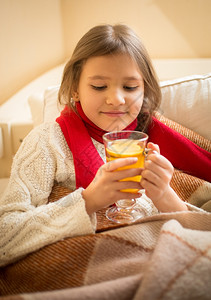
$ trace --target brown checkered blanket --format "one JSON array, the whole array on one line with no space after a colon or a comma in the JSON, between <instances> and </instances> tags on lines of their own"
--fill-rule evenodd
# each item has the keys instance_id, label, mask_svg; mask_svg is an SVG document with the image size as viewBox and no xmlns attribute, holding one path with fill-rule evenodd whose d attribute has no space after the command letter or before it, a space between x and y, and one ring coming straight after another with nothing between
<instances>
[{"instance_id":1,"label":"brown checkered blanket","mask_svg":"<svg viewBox=\"0 0 211 300\"><path fill-rule=\"evenodd\" d=\"M96 234L66 239L45 247L8 266L1 268L0 273L0 299L42 299L46 300L67 299L147 299L211 299L211 184L202 180L175 170L171 184L182 199L205 209L208 212L196 212L192 211L171 213L164 213L145 218L132 225L124 226L109 222L105 217L104 211L97 212L98 226ZM59 186L55 186L50 197L49 201L55 201L71 191ZM188 130L183 134L193 135L192 139L206 149L211 152L211 143ZM170 122L169 126L178 126L173 122L165 119L164 122Z\"/></svg>"}]
</instances>

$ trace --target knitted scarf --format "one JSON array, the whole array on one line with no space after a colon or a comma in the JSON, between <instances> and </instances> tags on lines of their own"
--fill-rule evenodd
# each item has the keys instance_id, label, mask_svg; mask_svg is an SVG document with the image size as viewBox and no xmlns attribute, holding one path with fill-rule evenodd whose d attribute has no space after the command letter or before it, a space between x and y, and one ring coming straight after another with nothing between
<instances>
[{"instance_id":1,"label":"knitted scarf","mask_svg":"<svg viewBox=\"0 0 211 300\"><path fill-rule=\"evenodd\" d=\"M104 162L97 151L92 141L91 137L101 143L103 144L102 135L107 132L98 127L86 117L79 102L77 102L76 105L77 113L66 106L59 117L56 120L60 126L69 147L73 156L76 178L76 187L82 187L86 188L94 178L97 171ZM153 117L151 123L148 128L149 141L158 144L160 148L161 154L167 158L172 163L175 168L192 175L211 182L211 153L201 148L185 137L167 126L155 118ZM124 130L136 130L137 122L136 118L132 123L127 126Z\"/></svg>"},{"instance_id":2,"label":"knitted scarf","mask_svg":"<svg viewBox=\"0 0 211 300\"><path fill-rule=\"evenodd\" d=\"M72 153L73 157L75 170L76 180L76 187L82 187L86 188L94 178L96 173L100 166L104 163L102 159L96 149L93 143L91 137L101 143L103 143L102 135L107 132L98 127L86 117L79 102L76 102L77 114L73 110L66 106L59 117L56 120L60 126L65 138L68 145ZM132 123L127 126L124 130L135 130L137 123L136 118Z\"/></svg>"}]
</instances>

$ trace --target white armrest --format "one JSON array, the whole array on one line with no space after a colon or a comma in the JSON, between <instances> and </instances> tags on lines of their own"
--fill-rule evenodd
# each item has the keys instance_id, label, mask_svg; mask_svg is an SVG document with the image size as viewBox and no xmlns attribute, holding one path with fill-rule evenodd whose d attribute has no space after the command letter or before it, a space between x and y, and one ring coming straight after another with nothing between
<instances>
[{"instance_id":1,"label":"white armrest","mask_svg":"<svg viewBox=\"0 0 211 300\"><path fill-rule=\"evenodd\" d=\"M27 134L31 131L33 127L33 123L31 121L27 122L20 122L18 123L14 122L0 123L0 130L2 133L2 140L0 140L0 147L1 151L0 164L1 168L0 169L0 178L7 177L9 177L11 168L12 160L14 155L17 151L22 141Z\"/></svg>"}]
</instances>

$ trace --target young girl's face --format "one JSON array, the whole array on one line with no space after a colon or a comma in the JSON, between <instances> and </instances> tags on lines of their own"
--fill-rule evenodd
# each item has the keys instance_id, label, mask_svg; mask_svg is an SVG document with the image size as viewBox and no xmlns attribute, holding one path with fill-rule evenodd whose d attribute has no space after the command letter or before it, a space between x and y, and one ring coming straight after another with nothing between
<instances>
[{"instance_id":1,"label":"young girl's face","mask_svg":"<svg viewBox=\"0 0 211 300\"><path fill-rule=\"evenodd\" d=\"M143 78L137 65L127 54L118 54L114 55L111 55L92 57L86 61L83 67L79 82L78 91L78 98L81 104L83 111L90 120L103 130L110 131L121 130L128 126L137 116L143 104L144 90L144 85Z\"/></svg>"}]
</instances>

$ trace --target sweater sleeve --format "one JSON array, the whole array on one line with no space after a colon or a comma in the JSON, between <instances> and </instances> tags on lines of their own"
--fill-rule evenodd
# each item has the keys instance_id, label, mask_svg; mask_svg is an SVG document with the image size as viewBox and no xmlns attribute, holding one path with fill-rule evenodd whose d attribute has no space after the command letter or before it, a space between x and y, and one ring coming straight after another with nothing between
<instances>
[{"instance_id":1,"label":"sweater sleeve","mask_svg":"<svg viewBox=\"0 0 211 300\"><path fill-rule=\"evenodd\" d=\"M184 172L207 181L211 183L211 153L201 148L185 137L154 118L153 119L152 123L149 127L148 132L150 141L159 145L161 153L164 156L171 162L174 167Z\"/></svg>"},{"instance_id":2,"label":"sweater sleeve","mask_svg":"<svg viewBox=\"0 0 211 300\"><path fill-rule=\"evenodd\" d=\"M84 201L81 194L82 188L78 189L57 201L52 203L48 203L48 198L57 175L61 177L58 173L58 168L65 168L67 163L63 158L62 148L65 148L64 145L60 145L62 139L60 138L54 141L56 147L52 147L50 139L53 133L48 134L46 128L41 127L32 131L23 143L14 159L10 180L7 188L0 200L0 266L10 263L24 256L29 253L37 250L42 247L60 240L67 237L90 234L95 232L96 224L96 218L95 214L91 217L87 214ZM65 175L71 177L72 174Z\"/></svg>"}]
</instances>

